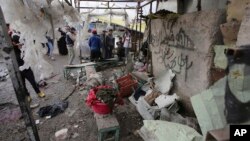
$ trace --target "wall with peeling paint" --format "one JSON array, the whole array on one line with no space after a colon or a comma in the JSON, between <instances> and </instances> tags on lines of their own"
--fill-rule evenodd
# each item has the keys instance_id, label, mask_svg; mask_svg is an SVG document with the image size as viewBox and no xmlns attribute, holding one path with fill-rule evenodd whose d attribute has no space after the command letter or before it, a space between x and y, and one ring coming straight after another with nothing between
<instances>
[{"instance_id":1,"label":"wall with peeling paint","mask_svg":"<svg viewBox=\"0 0 250 141\"><path fill-rule=\"evenodd\" d=\"M153 68L153 72L155 76L159 75L164 70L172 69L176 74L175 86L175 90L179 96L181 96L185 104L191 108L189 99L190 97L199 93L207 88L210 84L210 69L212 65L213 61L213 53L211 52L213 45L218 44L222 44L222 38L221 33L218 26L226 21L226 15L225 10L214 10L212 11L206 11L198 12L187 14L180 16L176 22L169 20L158 19L152 20L151 25L151 37L150 46L152 53Z\"/></svg>"},{"instance_id":2,"label":"wall with peeling paint","mask_svg":"<svg viewBox=\"0 0 250 141\"><path fill-rule=\"evenodd\" d=\"M228 0L201 0L201 6L202 10L211 10L222 9L226 9L227 1ZM180 5L183 5L183 9L181 11L184 13L189 13L197 11L197 6L198 0L178 0L179 3L184 3Z\"/></svg>"}]
</instances>

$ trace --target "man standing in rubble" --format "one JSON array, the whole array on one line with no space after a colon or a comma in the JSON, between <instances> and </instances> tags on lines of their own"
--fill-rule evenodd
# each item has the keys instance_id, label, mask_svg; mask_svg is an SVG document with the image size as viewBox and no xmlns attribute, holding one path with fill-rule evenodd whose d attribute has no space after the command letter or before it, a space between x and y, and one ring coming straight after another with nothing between
<instances>
[{"instance_id":1,"label":"man standing in rubble","mask_svg":"<svg viewBox=\"0 0 250 141\"><path fill-rule=\"evenodd\" d=\"M127 59L131 46L131 35L128 28L125 28L125 32L123 36L123 46L125 49L125 55L126 59Z\"/></svg>"},{"instance_id":2,"label":"man standing in rubble","mask_svg":"<svg viewBox=\"0 0 250 141\"><path fill-rule=\"evenodd\" d=\"M66 39L66 43L68 51L69 61L68 59L68 64L71 65L73 64L73 61L75 57L74 44L74 43L76 39L76 29L73 27L69 28L71 27L67 27Z\"/></svg>"},{"instance_id":3,"label":"man standing in rubble","mask_svg":"<svg viewBox=\"0 0 250 141\"><path fill-rule=\"evenodd\" d=\"M27 79L30 83L35 91L37 93L38 97L42 98L46 96L45 95L42 91L41 92L38 85L35 79L34 74L30 67L27 68L22 66L24 66L24 61L22 57L21 56L21 49L23 45L24 44L20 43L19 38L20 40L20 35L17 33L13 33L12 38L11 37L12 41L12 42L14 49L14 53L15 51L17 61L21 75L23 82L24 86L25 84L25 79ZM28 93L28 100L30 103L31 99L30 94ZM28 92L28 91L25 86L26 91Z\"/></svg>"},{"instance_id":4,"label":"man standing in rubble","mask_svg":"<svg viewBox=\"0 0 250 141\"><path fill-rule=\"evenodd\" d=\"M92 32L93 35L90 37L89 41L89 45L91 52L90 57L91 61L98 61L101 56L101 54L100 50L102 46L101 44L101 40L100 37L97 36L97 33L96 29L93 29Z\"/></svg>"},{"instance_id":5,"label":"man standing in rubble","mask_svg":"<svg viewBox=\"0 0 250 141\"><path fill-rule=\"evenodd\" d=\"M113 51L115 42L115 38L113 36L113 29L109 29L108 36L107 34L107 39L108 53L108 58L112 58L113 56Z\"/></svg>"},{"instance_id":6,"label":"man standing in rubble","mask_svg":"<svg viewBox=\"0 0 250 141\"><path fill-rule=\"evenodd\" d=\"M103 30L103 32L100 36L102 44L102 58L104 59L108 59L108 54L107 39L106 30Z\"/></svg>"}]
</instances>

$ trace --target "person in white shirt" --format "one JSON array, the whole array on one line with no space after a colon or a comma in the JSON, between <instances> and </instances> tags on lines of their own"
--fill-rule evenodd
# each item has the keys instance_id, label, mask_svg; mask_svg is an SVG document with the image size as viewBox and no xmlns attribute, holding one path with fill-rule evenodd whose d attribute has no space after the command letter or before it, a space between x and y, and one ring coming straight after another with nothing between
<instances>
[{"instance_id":1,"label":"person in white shirt","mask_svg":"<svg viewBox=\"0 0 250 141\"><path fill-rule=\"evenodd\" d=\"M123 46L125 49L125 57L127 58L128 55L131 47L131 35L128 28L127 29L126 27L125 32L123 36Z\"/></svg>"}]
</instances>

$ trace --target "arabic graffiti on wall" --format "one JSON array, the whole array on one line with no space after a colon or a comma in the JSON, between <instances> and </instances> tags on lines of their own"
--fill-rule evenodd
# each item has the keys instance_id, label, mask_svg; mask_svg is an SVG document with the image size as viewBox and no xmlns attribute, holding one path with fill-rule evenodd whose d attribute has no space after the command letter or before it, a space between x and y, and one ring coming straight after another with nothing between
<instances>
[{"instance_id":1,"label":"arabic graffiti on wall","mask_svg":"<svg viewBox=\"0 0 250 141\"><path fill-rule=\"evenodd\" d=\"M194 51L195 50L195 46L193 42L190 38L181 27L178 32L175 35L171 27L170 29L165 29L169 31L165 31L165 35L164 34L160 34L165 36L161 37L158 35L151 35L151 41L150 41L153 47L153 52L157 57L157 59L158 63L163 64L166 69L172 69L176 74L180 74L184 71L185 80L186 82L188 74L188 70L192 67L193 63L194 62L189 59L189 53Z\"/></svg>"}]
</instances>

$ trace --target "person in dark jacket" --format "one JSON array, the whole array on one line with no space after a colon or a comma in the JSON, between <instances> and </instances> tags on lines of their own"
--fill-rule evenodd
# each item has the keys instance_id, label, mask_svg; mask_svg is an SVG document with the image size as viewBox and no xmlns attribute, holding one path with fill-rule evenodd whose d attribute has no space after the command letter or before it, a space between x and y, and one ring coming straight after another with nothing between
<instances>
[{"instance_id":1,"label":"person in dark jacket","mask_svg":"<svg viewBox=\"0 0 250 141\"><path fill-rule=\"evenodd\" d=\"M119 37L119 40L116 44L118 48L117 49L117 55L119 59L119 61L122 61L122 57L126 56L125 55L125 52L123 46L122 37Z\"/></svg>"},{"instance_id":2,"label":"person in dark jacket","mask_svg":"<svg viewBox=\"0 0 250 141\"><path fill-rule=\"evenodd\" d=\"M98 61L101 56L101 54L100 50L102 46L101 44L101 40L100 37L97 36L97 32L95 29L93 30L92 31L93 36L91 37L90 37L89 41L89 45L91 52L90 57L92 62L93 61Z\"/></svg>"},{"instance_id":3,"label":"person in dark jacket","mask_svg":"<svg viewBox=\"0 0 250 141\"><path fill-rule=\"evenodd\" d=\"M108 50L109 52L107 44L107 39L106 30L103 30L103 32L100 36L102 44L102 58L107 59L108 59Z\"/></svg>"},{"instance_id":4,"label":"person in dark jacket","mask_svg":"<svg viewBox=\"0 0 250 141\"><path fill-rule=\"evenodd\" d=\"M107 40L108 52L108 58L113 58L113 51L115 43L115 38L113 36L113 30L111 29L110 28L107 36Z\"/></svg>"},{"instance_id":5,"label":"person in dark jacket","mask_svg":"<svg viewBox=\"0 0 250 141\"><path fill-rule=\"evenodd\" d=\"M67 47L66 44L66 32L64 32L60 27L58 30L61 34L61 36L57 42L58 46L59 53L62 55L67 55L68 53Z\"/></svg>"},{"instance_id":6,"label":"person in dark jacket","mask_svg":"<svg viewBox=\"0 0 250 141\"><path fill-rule=\"evenodd\" d=\"M74 27L70 27L72 28L68 29L68 31L66 35L66 43L68 51L69 61L68 59L68 64L71 65L73 64L73 59L74 61L75 55L74 45L76 38L76 29Z\"/></svg>"},{"instance_id":7,"label":"person in dark jacket","mask_svg":"<svg viewBox=\"0 0 250 141\"><path fill-rule=\"evenodd\" d=\"M41 91L40 90L38 85L35 79L34 74L30 67L21 71L19 72L21 72L21 76L23 81L24 86L25 84L25 79L27 79L30 83L37 94L40 98L46 97L45 96L45 94ZM23 44L20 44L20 40L19 42L20 36L18 34L14 34L12 37L12 42L14 49L14 51L16 55L16 59L19 67L24 65L24 61L21 56L21 51L20 49L22 48ZM28 101L31 101L31 98L29 92L28 95ZM26 91L28 92L27 88Z\"/></svg>"}]
</instances>

